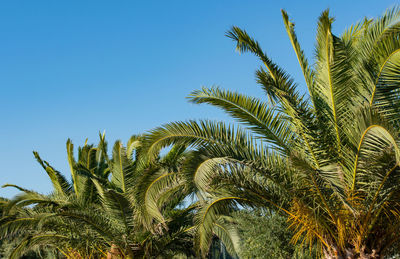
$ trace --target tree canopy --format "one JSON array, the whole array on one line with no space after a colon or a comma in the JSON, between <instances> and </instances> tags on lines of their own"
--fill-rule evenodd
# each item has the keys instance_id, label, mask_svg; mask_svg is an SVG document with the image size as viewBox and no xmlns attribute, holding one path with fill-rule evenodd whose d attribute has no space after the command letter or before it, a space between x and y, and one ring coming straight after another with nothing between
<instances>
[{"instance_id":1,"label":"tree canopy","mask_svg":"<svg viewBox=\"0 0 400 259\"><path fill-rule=\"evenodd\" d=\"M293 23L286 12L282 11L283 22L307 86L307 94L302 94L297 83L284 69L274 62L255 39L243 29L234 26L225 34L234 41L237 52L254 54L261 64L254 77L266 95L258 98L217 87L204 88L191 92L189 101L196 104L209 104L221 109L238 122L234 124L205 120L194 120L168 123L139 136L133 136L124 147L120 140L116 142L109 157L104 135L100 135L98 146L86 144L78 149L78 157L74 158L72 141L67 142L67 156L70 167L71 181L34 152L35 157L48 175L53 185L53 193L46 195L14 185L7 185L18 189L22 192L9 201L0 203L3 213L0 223L0 236L19 240L9 257L16 258L32 248L49 249L60 252L69 258L116 257L170 258L175 255L206 257L217 237L232 255L261 256L253 251L258 239L243 239L244 251L240 249L237 227L242 227L241 235L246 236L247 231L270 241L268 253L281 258L300 255L298 248L283 246L290 232L279 227L288 223L293 244L302 244L318 256L329 258L382 258L398 248L400 227L400 8L392 8L376 19L365 19L351 26L340 35L332 33L333 18L327 9L318 18L314 57L310 63L299 43ZM268 228L274 235L249 227L243 231L243 218ZM258 210L262 212L258 217L246 213L243 209Z\"/></svg>"}]
</instances>

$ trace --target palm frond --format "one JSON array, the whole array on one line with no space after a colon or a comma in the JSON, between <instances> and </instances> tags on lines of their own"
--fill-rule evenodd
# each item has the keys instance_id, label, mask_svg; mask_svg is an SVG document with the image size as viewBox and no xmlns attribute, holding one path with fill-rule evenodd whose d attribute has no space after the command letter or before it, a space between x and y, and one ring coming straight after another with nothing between
<instances>
[{"instance_id":1,"label":"palm frond","mask_svg":"<svg viewBox=\"0 0 400 259\"><path fill-rule=\"evenodd\" d=\"M207 89L203 88L202 90L193 92L189 97L192 103L207 103L219 107L238 120L247 126L264 140L285 150L290 149L290 142L294 136L292 131L290 129L290 124L287 118L276 109L268 107L268 105L260 100L255 98L251 98L234 92L226 91L216 88Z\"/></svg>"}]
</instances>

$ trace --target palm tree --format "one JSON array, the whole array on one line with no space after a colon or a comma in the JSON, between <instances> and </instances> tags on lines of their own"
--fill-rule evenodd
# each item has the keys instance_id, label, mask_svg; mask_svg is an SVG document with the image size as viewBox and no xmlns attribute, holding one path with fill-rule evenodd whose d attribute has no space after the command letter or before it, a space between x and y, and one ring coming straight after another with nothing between
<instances>
[{"instance_id":1,"label":"palm tree","mask_svg":"<svg viewBox=\"0 0 400 259\"><path fill-rule=\"evenodd\" d=\"M245 206L271 208L287 217L293 230L293 242L300 240L319 246L324 258L381 258L400 237L400 151L399 147L400 113L400 10L395 7L376 19L366 19L349 27L341 36L332 33L333 20L328 11L324 11L318 19L314 61L312 65L308 62L295 34L294 26L286 12L282 11L284 24L304 77L309 92L303 96L291 77L268 57L257 42L246 31L234 26L226 35L235 41L238 52L249 52L257 56L263 65L256 72L256 78L267 96L267 101L214 87L195 91L188 97L192 103L206 103L221 108L242 124L238 127L220 122L202 121L174 122L155 129L148 137L148 153L153 156L163 147L173 144L184 144L192 147L196 150L186 175L193 180L196 190L205 197L197 216L198 247L205 254L210 244L208 237L215 231L213 225L220 215L228 214L235 206Z\"/></svg>"},{"instance_id":2,"label":"palm tree","mask_svg":"<svg viewBox=\"0 0 400 259\"><path fill-rule=\"evenodd\" d=\"M14 259L34 247L54 247L68 258L99 258L107 256L111 258L135 258L139 256L143 258L170 258L174 254L193 255L192 244L192 236L193 206L177 208L185 196L184 186L177 176L186 153L185 147L173 147L166 155L160 156L152 165L140 158L140 136L133 136L125 148L119 140L115 143L111 159L106 152L107 146L104 135L100 135L100 141L97 147L86 144L79 149L77 161L73 155L73 146L70 140L67 141L67 151L71 172L72 184L47 162L41 159L38 153L34 152L36 158L46 171L53 185L53 192L48 196L13 185L8 185L19 189L21 193L4 204L5 212L0 221L1 237L12 239L21 239L9 256ZM162 191L153 192L154 187L162 187Z\"/></svg>"},{"instance_id":3,"label":"palm tree","mask_svg":"<svg viewBox=\"0 0 400 259\"><path fill-rule=\"evenodd\" d=\"M37 152L33 152L36 159L48 175L53 186L53 193L45 195L13 185L7 185L3 187L14 187L22 191L5 205L6 212L0 222L3 237L14 240L18 244L9 257L17 257L26 251L38 246L45 246L55 248L68 257L73 258L80 256L87 257L98 254L100 250L108 250L103 239L98 237L83 223L69 219L64 215L73 211L78 211L82 209L95 211L99 209L99 200L95 186L87 175L92 175L98 179L106 180L110 174L106 160L106 154L102 151L106 148L103 134L97 147L86 144L78 149L78 160L74 159L72 142L68 139L66 147L72 182L70 182L47 162L41 159Z\"/></svg>"}]
</instances>

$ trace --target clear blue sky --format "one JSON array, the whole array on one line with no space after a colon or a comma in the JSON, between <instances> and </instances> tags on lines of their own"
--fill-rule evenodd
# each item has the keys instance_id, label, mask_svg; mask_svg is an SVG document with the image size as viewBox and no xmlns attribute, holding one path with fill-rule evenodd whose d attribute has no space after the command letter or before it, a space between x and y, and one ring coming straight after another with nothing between
<instances>
[{"instance_id":1,"label":"clear blue sky","mask_svg":"<svg viewBox=\"0 0 400 259\"><path fill-rule=\"evenodd\" d=\"M230 26L235 25L242 27L257 38L271 57L293 75L302 88L304 83L283 26L280 9L285 8L295 22L300 41L308 56L312 58L317 16L328 7L336 18L333 30L338 35L348 26L364 17L375 17L397 2L391 1L320 1L241 1L237 0L223 1L52 1L0 1L0 162L1 166L0 184L11 183L46 193L52 189L46 174L34 160L32 150L39 151L40 155L55 167L69 176L65 147L66 138L71 138L76 146L83 143L86 137L91 142L97 142L98 131L106 130L107 139L113 143L117 138L126 141L132 135L171 121L203 118L227 120L226 116L212 107L189 104L185 98L192 90L205 86L217 85L252 95L262 97L262 93L254 81L254 71L259 65L256 59L250 55L240 55L234 51L234 44L223 35ZM0 196L10 197L17 192L9 188L0 190Z\"/></svg>"}]
</instances>

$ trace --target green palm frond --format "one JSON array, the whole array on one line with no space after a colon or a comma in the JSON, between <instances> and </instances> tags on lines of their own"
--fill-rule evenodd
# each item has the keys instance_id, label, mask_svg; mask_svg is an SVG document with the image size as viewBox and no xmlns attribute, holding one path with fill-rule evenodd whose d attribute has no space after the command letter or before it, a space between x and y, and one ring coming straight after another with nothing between
<instances>
[{"instance_id":1,"label":"green palm frond","mask_svg":"<svg viewBox=\"0 0 400 259\"><path fill-rule=\"evenodd\" d=\"M138 159L137 154L138 156L139 152L136 152L135 156L137 157L133 158L134 152L139 150L142 145L142 136L140 135L132 135L127 144L126 152L128 158L137 160Z\"/></svg>"},{"instance_id":2,"label":"green palm frond","mask_svg":"<svg viewBox=\"0 0 400 259\"><path fill-rule=\"evenodd\" d=\"M273 102L279 100L280 104L284 107L286 112L292 119L302 121L299 118L309 115L307 104L303 97L297 92L296 87L292 80L284 70L279 67L274 63L272 61L261 48L258 42L249 36L247 32L237 27L232 27L230 31L228 31L227 36L236 42L236 49L241 52L250 52L257 56L265 66L268 71L267 73L262 67L256 72L257 80L260 83L267 94L268 98Z\"/></svg>"},{"instance_id":3,"label":"green palm frond","mask_svg":"<svg viewBox=\"0 0 400 259\"><path fill-rule=\"evenodd\" d=\"M179 145L196 146L200 146L209 143L215 144L220 143L235 143L238 145L247 145L253 140L248 140L248 136L244 130L240 129L236 129L232 126L227 126L221 122L202 121L198 122L194 121L189 121L187 122L179 122L167 124L152 131L151 135L147 136L147 143L152 143L147 148L148 155L154 158L162 148L167 147L173 144Z\"/></svg>"},{"instance_id":4,"label":"green palm frond","mask_svg":"<svg viewBox=\"0 0 400 259\"><path fill-rule=\"evenodd\" d=\"M255 98L251 98L234 92L226 91L216 88L207 89L203 88L202 90L193 92L189 97L191 102L196 103L207 103L219 107L247 126L253 131L261 136L262 139L275 145L285 150L290 149L290 142L294 136L293 133L290 129L290 124L285 116L282 115L277 109L271 108L265 103Z\"/></svg>"},{"instance_id":5,"label":"green palm frond","mask_svg":"<svg viewBox=\"0 0 400 259\"><path fill-rule=\"evenodd\" d=\"M119 193L111 189L105 190L101 184L94 180L97 189L101 198L101 201L106 213L109 214L109 217L118 222L122 223L123 229L121 232L124 232L129 235L133 228L134 224L132 219L133 215L133 211L129 200L124 193Z\"/></svg>"},{"instance_id":6,"label":"green palm frond","mask_svg":"<svg viewBox=\"0 0 400 259\"><path fill-rule=\"evenodd\" d=\"M112 159L110 162L110 169L112 173L111 182L116 186L122 190L122 192L126 192L129 186L129 182L134 176L134 170L132 161L128 158L126 149L123 146L121 142L117 141L114 146Z\"/></svg>"},{"instance_id":7,"label":"green palm frond","mask_svg":"<svg viewBox=\"0 0 400 259\"><path fill-rule=\"evenodd\" d=\"M213 232L216 228L216 225L220 216L229 214L231 209L227 209L232 205L236 205L236 202L242 200L240 197L230 196L226 196L222 197L215 197L211 199L201 206L200 209L196 215L195 220L197 227L196 235L197 235L196 242L197 249L201 252L202 256L207 254L212 240L213 235L218 233ZM221 229L217 227L217 231L221 231Z\"/></svg>"},{"instance_id":8,"label":"green palm frond","mask_svg":"<svg viewBox=\"0 0 400 259\"><path fill-rule=\"evenodd\" d=\"M72 189L70 184L62 174L54 169L48 162L42 160L39 155L38 152L33 152L34 155L36 159L43 168L47 173L53 185L54 190L59 194L62 195L66 196L71 193L71 189Z\"/></svg>"},{"instance_id":9,"label":"green palm frond","mask_svg":"<svg viewBox=\"0 0 400 259\"><path fill-rule=\"evenodd\" d=\"M234 256L240 253L240 249L239 245L240 239L239 234L236 227L235 228L235 223L232 218L226 216L222 216L215 222L213 231L217 237L221 240L229 254Z\"/></svg>"},{"instance_id":10,"label":"green palm frond","mask_svg":"<svg viewBox=\"0 0 400 259\"><path fill-rule=\"evenodd\" d=\"M78 185L79 179L79 177L75 169L76 165L76 162L73 153L74 147L71 140L69 139L68 139L66 144L68 161L74 189L74 191L78 197L80 194L80 190L78 189L79 183Z\"/></svg>"},{"instance_id":11,"label":"green palm frond","mask_svg":"<svg viewBox=\"0 0 400 259\"><path fill-rule=\"evenodd\" d=\"M62 235L51 233L47 233L49 234L39 234L26 237L19 243L17 247L15 247L9 257L11 259L16 259L21 258L22 255L27 251L38 245L44 246L48 246L50 244L55 244L58 242L60 243L66 239L67 237Z\"/></svg>"},{"instance_id":12,"label":"green palm frond","mask_svg":"<svg viewBox=\"0 0 400 259\"><path fill-rule=\"evenodd\" d=\"M285 10L282 10L282 15L285 27L293 48L296 54L298 61L303 73L304 78L314 105L315 107L315 96L316 98L315 88L314 83L315 85L314 78L315 74L311 67L310 67L306 57L305 56L304 52L301 48L296 35L295 31L295 27L294 23L289 20L289 16Z\"/></svg>"}]
</instances>

